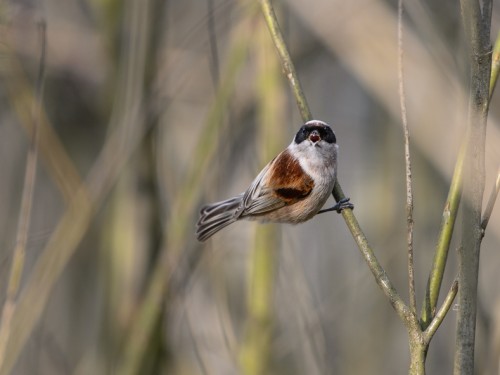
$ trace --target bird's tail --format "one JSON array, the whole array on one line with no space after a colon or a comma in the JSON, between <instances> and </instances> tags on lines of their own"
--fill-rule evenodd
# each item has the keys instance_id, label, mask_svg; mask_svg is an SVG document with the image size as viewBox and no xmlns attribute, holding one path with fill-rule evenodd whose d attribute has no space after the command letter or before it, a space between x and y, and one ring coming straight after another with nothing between
<instances>
[{"instance_id":1,"label":"bird's tail","mask_svg":"<svg viewBox=\"0 0 500 375\"><path fill-rule=\"evenodd\" d=\"M239 195L239 196L223 201L204 206L200 212L200 217L196 226L196 236L199 241L204 241L223 228L238 220L239 216L237 213L242 201L243 194Z\"/></svg>"}]
</instances>

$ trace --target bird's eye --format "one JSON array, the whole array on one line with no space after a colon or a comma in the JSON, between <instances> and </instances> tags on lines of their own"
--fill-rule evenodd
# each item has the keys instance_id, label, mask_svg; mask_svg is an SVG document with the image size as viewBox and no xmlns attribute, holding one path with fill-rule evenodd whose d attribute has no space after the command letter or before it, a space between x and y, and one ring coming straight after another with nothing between
<instances>
[{"instance_id":1,"label":"bird's eye","mask_svg":"<svg viewBox=\"0 0 500 375\"><path fill-rule=\"evenodd\" d=\"M302 127L297 133L295 138L295 142L298 144L299 144L306 139L307 139L308 134L308 130L304 127Z\"/></svg>"}]
</instances>

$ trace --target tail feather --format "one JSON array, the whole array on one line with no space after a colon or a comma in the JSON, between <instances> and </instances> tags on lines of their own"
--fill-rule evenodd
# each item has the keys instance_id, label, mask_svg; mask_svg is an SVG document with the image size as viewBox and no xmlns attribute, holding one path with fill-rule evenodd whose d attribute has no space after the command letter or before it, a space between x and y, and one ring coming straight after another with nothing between
<instances>
[{"instance_id":1,"label":"tail feather","mask_svg":"<svg viewBox=\"0 0 500 375\"><path fill-rule=\"evenodd\" d=\"M199 241L205 241L214 234L239 219L238 210L241 206L243 194L239 196L223 201L211 204L203 207L200 212L200 218L196 227L196 236Z\"/></svg>"}]
</instances>

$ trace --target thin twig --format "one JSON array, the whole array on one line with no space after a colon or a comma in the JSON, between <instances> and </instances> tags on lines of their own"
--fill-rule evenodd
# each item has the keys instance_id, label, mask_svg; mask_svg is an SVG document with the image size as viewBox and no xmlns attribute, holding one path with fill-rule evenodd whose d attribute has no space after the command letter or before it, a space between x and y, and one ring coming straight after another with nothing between
<instances>
[{"instance_id":1,"label":"thin twig","mask_svg":"<svg viewBox=\"0 0 500 375\"><path fill-rule=\"evenodd\" d=\"M220 73L219 63L217 43L217 37L215 27L215 16L213 0L207 0L208 12L208 20L207 24L209 37L210 53L210 59L209 61L210 65L210 69L213 86L217 90L220 80Z\"/></svg>"},{"instance_id":2,"label":"thin twig","mask_svg":"<svg viewBox=\"0 0 500 375\"><path fill-rule=\"evenodd\" d=\"M451 307L456 296L458 291L458 279L455 279L441 307L436 314L427 328L423 333L424 339L428 344L430 342L433 336L441 324L448 312Z\"/></svg>"},{"instance_id":3,"label":"thin twig","mask_svg":"<svg viewBox=\"0 0 500 375\"><path fill-rule=\"evenodd\" d=\"M46 34L46 24L44 18L39 22L40 56L36 86L36 99L35 106L32 111L33 131L27 157L20 211L17 229L15 245L10 275L7 290L7 296L2 311L2 319L0 323L0 369L4 361L5 355L5 350L10 334L10 322L16 307L16 302L19 290L20 282L23 272L25 260L26 246L30 223L37 170L39 137L40 131L40 120L43 97L43 91L45 79Z\"/></svg>"},{"instance_id":4,"label":"thin twig","mask_svg":"<svg viewBox=\"0 0 500 375\"><path fill-rule=\"evenodd\" d=\"M46 25L43 19L39 24L40 46L41 46L39 67L36 88L36 102L33 111L33 117L34 131L32 136L27 158L23 191L22 195L21 210L18 225L12 271L8 289L8 296L14 298L16 297L19 287L19 281L22 274L28 232L29 228L36 176L38 157L38 151L40 128L40 116L43 98L43 90L45 78L45 62L46 40Z\"/></svg>"},{"instance_id":5,"label":"thin twig","mask_svg":"<svg viewBox=\"0 0 500 375\"><path fill-rule=\"evenodd\" d=\"M422 309L421 322L423 329L425 329L434 316L437 303L443 278L451 241L461 199L462 191L462 179L464 168L464 163L466 152L466 146L467 134L463 141L459 151L451 182L450 187L442 216L441 224L431 269L426 290L426 295Z\"/></svg>"},{"instance_id":6,"label":"thin twig","mask_svg":"<svg viewBox=\"0 0 500 375\"><path fill-rule=\"evenodd\" d=\"M313 118L304 94L293 63L289 53L281 31L274 11L271 2L268 0L260 0L262 11L271 34L274 43L278 51L284 73L291 84L298 107L304 122L311 120Z\"/></svg>"},{"instance_id":7,"label":"thin twig","mask_svg":"<svg viewBox=\"0 0 500 375\"><path fill-rule=\"evenodd\" d=\"M495 203L497 197L500 189L500 169L497 174L497 177L486 207L482 217L481 227L483 231L483 237L485 232L485 231L492 213Z\"/></svg>"},{"instance_id":8,"label":"thin twig","mask_svg":"<svg viewBox=\"0 0 500 375\"><path fill-rule=\"evenodd\" d=\"M411 313L408 307L402 299L383 268L380 264L368 242L358 222L351 209L343 209L342 215L356 243L376 280L377 283L384 293L399 316L408 328L411 320ZM261 5L264 16L274 42L279 54L284 72L292 87L302 117L304 121L310 120L312 115L304 95L296 72L282 35L275 15L270 0L260 0ZM345 197L340 185L337 180L333 192L334 198L338 201Z\"/></svg>"},{"instance_id":9,"label":"thin twig","mask_svg":"<svg viewBox=\"0 0 500 375\"><path fill-rule=\"evenodd\" d=\"M406 102L404 86L403 61L403 0L398 0L398 70L399 94L402 122L404 131L405 151L406 183L406 204L407 226L408 268L409 295L410 301L410 307L412 312L416 313L416 301L414 275L413 228L414 224L413 215L413 203L412 180L410 148L410 140L406 106Z\"/></svg>"}]
</instances>

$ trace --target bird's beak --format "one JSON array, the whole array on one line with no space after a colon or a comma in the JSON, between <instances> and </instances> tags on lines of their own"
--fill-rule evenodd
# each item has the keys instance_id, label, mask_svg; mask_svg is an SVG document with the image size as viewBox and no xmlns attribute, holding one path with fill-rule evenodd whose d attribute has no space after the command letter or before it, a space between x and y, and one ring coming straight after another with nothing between
<instances>
[{"instance_id":1,"label":"bird's beak","mask_svg":"<svg viewBox=\"0 0 500 375\"><path fill-rule=\"evenodd\" d=\"M309 140L314 143L316 143L321 140L321 138L318 131L317 130L313 130L310 134L309 136Z\"/></svg>"}]
</instances>

